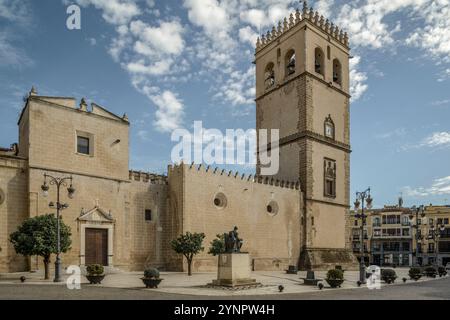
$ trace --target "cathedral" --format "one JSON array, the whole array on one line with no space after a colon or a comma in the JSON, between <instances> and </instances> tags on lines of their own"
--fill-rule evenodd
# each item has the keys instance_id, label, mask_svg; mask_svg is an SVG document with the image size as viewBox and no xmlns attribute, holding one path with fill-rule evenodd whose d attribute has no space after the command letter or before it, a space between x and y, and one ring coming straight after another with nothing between
<instances>
[{"instance_id":1,"label":"cathedral","mask_svg":"<svg viewBox=\"0 0 450 320\"><path fill-rule=\"evenodd\" d=\"M0 148L0 272L15 272L39 269L42 263L41 258L17 256L8 238L26 218L54 212L49 203L56 200L56 189L44 175L56 177L70 177L77 194L70 200L63 189L61 202L70 205L62 211L62 219L71 229L72 246L70 251L62 255L62 266L98 263L110 268L133 271L150 266L169 271L181 271L187 269L182 256L175 254L170 247L171 240L188 231L205 233L205 251L195 257L193 269L197 271L216 271L217 258L207 254L209 243L218 235L238 225L240 236L245 240L242 250L250 253L252 270L286 270L291 264L303 269L327 269L339 265L347 269L357 269L357 264L350 247L349 217L350 189L349 44L347 34L305 5L257 40L255 52L256 78L256 129L278 129L280 134L279 147L279 172L272 176L262 176L260 160L254 174L248 175L197 164L174 164L168 166L167 176L129 170L129 120L126 115L119 116L94 103L88 106L83 98L79 104L75 98L42 96L33 87L18 119L19 141L8 148ZM49 186L48 197L44 197L41 188L45 181Z\"/></svg>"}]
</instances>

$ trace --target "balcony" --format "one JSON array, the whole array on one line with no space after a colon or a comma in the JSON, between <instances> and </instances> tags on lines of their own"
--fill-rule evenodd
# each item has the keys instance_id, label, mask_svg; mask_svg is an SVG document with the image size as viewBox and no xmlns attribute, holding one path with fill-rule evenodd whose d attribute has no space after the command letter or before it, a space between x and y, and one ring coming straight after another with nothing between
<instances>
[{"instance_id":1,"label":"balcony","mask_svg":"<svg viewBox=\"0 0 450 320\"><path fill-rule=\"evenodd\" d=\"M381 223L373 223L372 226L375 227L381 227Z\"/></svg>"}]
</instances>

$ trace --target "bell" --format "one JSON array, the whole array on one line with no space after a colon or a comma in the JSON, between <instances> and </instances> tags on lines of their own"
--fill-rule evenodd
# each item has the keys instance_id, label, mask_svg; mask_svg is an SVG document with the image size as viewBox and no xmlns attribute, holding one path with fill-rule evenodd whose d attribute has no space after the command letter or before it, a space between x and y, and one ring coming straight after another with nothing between
<instances>
[{"instance_id":1,"label":"bell","mask_svg":"<svg viewBox=\"0 0 450 320\"><path fill-rule=\"evenodd\" d=\"M336 82L339 80L337 73L334 73L333 76L333 81Z\"/></svg>"},{"instance_id":2,"label":"bell","mask_svg":"<svg viewBox=\"0 0 450 320\"><path fill-rule=\"evenodd\" d=\"M320 64L316 59L315 64L315 71L319 73L321 72L321 66Z\"/></svg>"}]
</instances>

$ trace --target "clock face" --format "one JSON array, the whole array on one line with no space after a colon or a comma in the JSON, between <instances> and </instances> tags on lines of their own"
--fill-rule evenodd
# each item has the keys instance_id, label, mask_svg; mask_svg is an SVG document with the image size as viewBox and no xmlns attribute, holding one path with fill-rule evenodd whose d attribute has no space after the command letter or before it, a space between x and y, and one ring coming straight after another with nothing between
<instances>
[{"instance_id":1,"label":"clock face","mask_svg":"<svg viewBox=\"0 0 450 320\"><path fill-rule=\"evenodd\" d=\"M326 127L326 136L332 138L333 136L333 127L331 125L327 124Z\"/></svg>"}]
</instances>

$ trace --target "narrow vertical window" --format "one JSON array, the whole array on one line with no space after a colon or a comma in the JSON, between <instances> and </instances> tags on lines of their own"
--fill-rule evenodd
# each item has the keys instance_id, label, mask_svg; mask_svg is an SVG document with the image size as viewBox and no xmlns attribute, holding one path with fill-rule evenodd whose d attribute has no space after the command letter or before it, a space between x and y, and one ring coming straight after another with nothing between
<instances>
[{"instance_id":1,"label":"narrow vertical window","mask_svg":"<svg viewBox=\"0 0 450 320\"><path fill-rule=\"evenodd\" d=\"M296 71L296 58L295 51L293 50L289 50L286 55L285 59L286 71L286 77L291 75L295 73Z\"/></svg>"},{"instance_id":2,"label":"narrow vertical window","mask_svg":"<svg viewBox=\"0 0 450 320\"><path fill-rule=\"evenodd\" d=\"M333 80L334 82L339 84L340 86L342 83L342 69L340 61L338 59L334 59L333 62Z\"/></svg>"},{"instance_id":3,"label":"narrow vertical window","mask_svg":"<svg viewBox=\"0 0 450 320\"><path fill-rule=\"evenodd\" d=\"M145 212L145 221L152 221L152 211L150 209L146 209Z\"/></svg>"},{"instance_id":4,"label":"narrow vertical window","mask_svg":"<svg viewBox=\"0 0 450 320\"><path fill-rule=\"evenodd\" d=\"M265 88L268 89L274 86L275 82L275 78L274 65L273 63L269 63L266 67L265 72Z\"/></svg>"},{"instance_id":5,"label":"narrow vertical window","mask_svg":"<svg viewBox=\"0 0 450 320\"><path fill-rule=\"evenodd\" d=\"M321 49L317 47L315 50L315 59L314 63L315 67L315 72L319 74L324 75L324 55L322 49Z\"/></svg>"},{"instance_id":6,"label":"narrow vertical window","mask_svg":"<svg viewBox=\"0 0 450 320\"><path fill-rule=\"evenodd\" d=\"M333 160L329 159L325 159L324 162L324 196L326 197L335 198L336 196L336 162Z\"/></svg>"}]
</instances>

